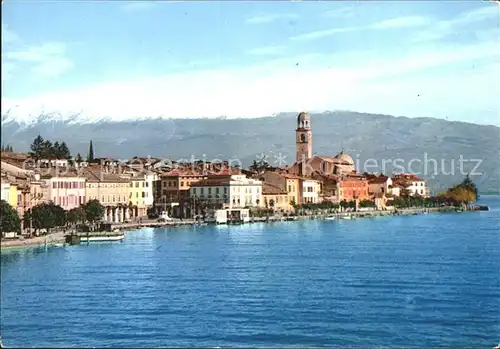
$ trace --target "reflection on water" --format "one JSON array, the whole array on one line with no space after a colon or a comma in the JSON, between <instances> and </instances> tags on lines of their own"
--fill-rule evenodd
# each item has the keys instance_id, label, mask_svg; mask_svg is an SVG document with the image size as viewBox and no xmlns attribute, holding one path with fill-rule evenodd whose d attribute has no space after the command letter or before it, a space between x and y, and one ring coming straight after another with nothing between
<instances>
[{"instance_id":1,"label":"reflection on water","mask_svg":"<svg viewBox=\"0 0 500 349\"><path fill-rule=\"evenodd\" d=\"M385 219L361 219L349 221L311 221L266 223L237 226L210 226L139 230L128 233L123 243L98 244L32 249L1 254L2 288L1 319L4 344L10 346L157 347L161 346L238 347L342 346L491 347L499 339L500 289L497 282L500 265L498 229L500 220L497 201L485 197L493 211L392 217Z\"/></svg>"}]
</instances>

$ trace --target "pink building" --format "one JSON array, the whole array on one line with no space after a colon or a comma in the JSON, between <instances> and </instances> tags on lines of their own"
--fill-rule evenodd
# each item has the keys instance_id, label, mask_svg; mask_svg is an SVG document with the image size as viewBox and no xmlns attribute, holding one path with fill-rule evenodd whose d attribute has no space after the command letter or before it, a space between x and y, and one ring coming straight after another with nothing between
<instances>
[{"instance_id":1,"label":"pink building","mask_svg":"<svg viewBox=\"0 0 500 349\"><path fill-rule=\"evenodd\" d=\"M48 193L48 198L55 204L60 206L67 211L80 206L85 203L85 194L86 186L84 177L80 177L76 174L69 174L59 174L56 176L48 176L44 180L46 181Z\"/></svg>"}]
</instances>

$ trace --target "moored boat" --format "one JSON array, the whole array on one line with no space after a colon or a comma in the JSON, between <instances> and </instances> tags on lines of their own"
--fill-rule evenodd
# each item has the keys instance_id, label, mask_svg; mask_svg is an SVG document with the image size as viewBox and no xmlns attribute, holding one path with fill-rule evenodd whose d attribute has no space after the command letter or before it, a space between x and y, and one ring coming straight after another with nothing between
<instances>
[{"instance_id":1,"label":"moored boat","mask_svg":"<svg viewBox=\"0 0 500 349\"><path fill-rule=\"evenodd\" d=\"M125 238L124 234L113 234L111 235L91 236L80 236L80 241L83 242L104 242L121 241Z\"/></svg>"}]
</instances>

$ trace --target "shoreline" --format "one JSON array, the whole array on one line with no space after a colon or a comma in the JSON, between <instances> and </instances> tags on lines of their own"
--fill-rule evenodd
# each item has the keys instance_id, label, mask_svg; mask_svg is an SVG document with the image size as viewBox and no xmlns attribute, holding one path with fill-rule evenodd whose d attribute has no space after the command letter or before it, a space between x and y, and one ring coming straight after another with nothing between
<instances>
[{"instance_id":1,"label":"shoreline","mask_svg":"<svg viewBox=\"0 0 500 349\"><path fill-rule=\"evenodd\" d=\"M65 243L65 232L60 232L51 234L44 236L34 237L34 238L19 240L21 239L2 241L0 245L0 251L7 251L20 250L30 248L37 248L45 246L53 246Z\"/></svg>"},{"instance_id":2,"label":"shoreline","mask_svg":"<svg viewBox=\"0 0 500 349\"><path fill-rule=\"evenodd\" d=\"M341 219L347 215L355 219L362 218L385 217L403 215L414 215L428 213L452 213L475 212L472 210L467 210L461 211L454 207L433 207L431 208L423 208L403 209L387 211L373 211L326 213L322 213L309 215L256 217L251 217L250 222L242 224L281 222L291 221L314 220L326 220L327 217L335 217L335 219ZM52 234L28 239L2 240L0 246L0 251L9 251L22 250L32 248L39 248L45 246L51 246L64 245L66 232L59 232ZM112 224L112 230L116 229L125 233L144 228L164 228L169 227L176 228L184 226L195 226L200 223L192 219L164 222L153 222ZM200 222L205 225L210 223Z\"/></svg>"}]
</instances>

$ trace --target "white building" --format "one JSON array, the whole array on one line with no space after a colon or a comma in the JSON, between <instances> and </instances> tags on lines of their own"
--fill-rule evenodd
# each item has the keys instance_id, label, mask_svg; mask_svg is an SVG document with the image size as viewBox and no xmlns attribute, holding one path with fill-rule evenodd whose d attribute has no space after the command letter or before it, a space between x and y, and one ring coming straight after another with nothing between
<instances>
[{"instance_id":1,"label":"white building","mask_svg":"<svg viewBox=\"0 0 500 349\"><path fill-rule=\"evenodd\" d=\"M10 183L6 182L5 183L2 179L1 186L1 200L3 200L7 202L9 202L9 195L10 187Z\"/></svg>"},{"instance_id":2,"label":"white building","mask_svg":"<svg viewBox=\"0 0 500 349\"><path fill-rule=\"evenodd\" d=\"M315 204L320 202L321 185L319 181L311 179L303 179L301 180L302 192L302 203L305 204L311 203Z\"/></svg>"},{"instance_id":3,"label":"white building","mask_svg":"<svg viewBox=\"0 0 500 349\"><path fill-rule=\"evenodd\" d=\"M159 179L157 174L153 172L149 171L148 171L144 173L144 178L145 186L144 190L143 190L145 194L144 201L144 205L150 207L153 205L154 201L154 183Z\"/></svg>"},{"instance_id":4,"label":"white building","mask_svg":"<svg viewBox=\"0 0 500 349\"><path fill-rule=\"evenodd\" d=\"M68 167L69 165L69 161L66 159L40 159L38 162L38 164L43 165L49 165L53 167Z\"/></svg>"},{"instance_id":5,"label":"white building","mask_svg":"<svg viewBox=\"0 0 500 349\"><path fill-rule=\"evenodd\" d=\"M424 180L420 178L413 174L399 174L393 176L392 179L394 184L402 185L409 193L409 195L413 196L417 195L425 197L429 197L429 191L427 185Z\"/></svg>"},{"instance_id":6,"label":"white building","mask_svg":"<svg viewBox=\"0 0 500 349\"><path fill-rule=\"evenodd\" d=\"M213 204L218 204L226 208L259 207L263 205L262 194L262 182L258 180L248 178L244 175L231 175L229 176L209 176L208 179L191 184L190 193L190 197L195 199L195 201L202 201Z\"/></svg>"}]
</instances>

